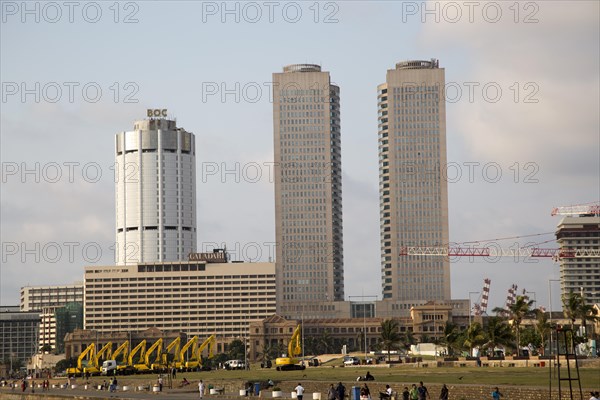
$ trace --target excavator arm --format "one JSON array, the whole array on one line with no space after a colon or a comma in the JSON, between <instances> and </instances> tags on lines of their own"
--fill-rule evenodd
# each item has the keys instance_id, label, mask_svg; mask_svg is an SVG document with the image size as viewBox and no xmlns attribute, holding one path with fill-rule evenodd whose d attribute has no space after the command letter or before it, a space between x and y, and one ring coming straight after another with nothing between
<instances>
[{"instance_id":1,"label":"excavator arm","mask_svg":"<svg viewBox=\"0 0 600 400\"><path fill-rule=\"evenodd\" d=\"M142 340L135 348L133 348L129 355L128 360L128 365L130 366L134 366L134 358L137 353L140 352L139 363L143 362L146 346L146 340Z\"/></svg>"},{"instance_id":2,"label":"excavator arm","mask_svg":"<svg viewBox=\"0 0 600 400\"><path fill-rule=\"evenodd\" d=\"M90 359L91 363L86 366L83 371L92 374L96 374L100 373L100 364L99 360L105 355L106 355L105 359L110 359L112 351L112 342L108 342Z\"/></svg>"},{"instance_id":3,"label":"excavator arm","mask_svg":"<svg viewBox=\"0 0 600 400\"><path fill-rule=\"evenodd\" d=\"M120 345L113 353L112 355L112 359L117 360L117 359L122 353L122 358L123 362L126 362L128 354L129 345L129 341L126 341Z\"/></svg>"},{"instance_id":4,"label":"excavator arm","mask_svg":"<svg viewBox=\"0 0 600 400\"><path fill-rule=\"evenodd\" d=\"M196 353L196 348L198 340L198 336L194 336L182 347L179 353L179 359L175 364L176 368L181 369L185 368L185 360L186 354L189 348L192 347L192 354Z\"/></svg>"}]
</instances>

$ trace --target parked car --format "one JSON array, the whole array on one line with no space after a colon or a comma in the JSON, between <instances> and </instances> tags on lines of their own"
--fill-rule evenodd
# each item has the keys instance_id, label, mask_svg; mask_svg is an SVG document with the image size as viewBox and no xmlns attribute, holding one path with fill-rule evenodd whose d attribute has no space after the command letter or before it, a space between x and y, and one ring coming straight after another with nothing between
<instances>
[{"instance_id":1,"label":"parked car","mask_svg":"<svg viewBox=\"0 0 600 400\"><path fill-rule=\"evenodd\" d=\"M360 360L356 357L347 356L345 357L344 358L344 365L358 365L360 364Z\"/></svg>"},{"instance_id":2,"label":"parked car","mask_svg":"<svg viewBox=\"0 0 600 400\"><path fill-rule=\"evenodd\" d=\"M224 368L228 370L237 369L245 369L245 366L244 361L240 360L229 360L224 363Z\"/></svg>"}]
</instances>

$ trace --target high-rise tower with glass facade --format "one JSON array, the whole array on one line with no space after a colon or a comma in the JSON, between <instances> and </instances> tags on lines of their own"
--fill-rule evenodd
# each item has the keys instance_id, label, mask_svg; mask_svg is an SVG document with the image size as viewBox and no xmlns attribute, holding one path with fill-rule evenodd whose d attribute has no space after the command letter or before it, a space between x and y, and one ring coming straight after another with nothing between
<instances>
[{"instance_id":1,"label":"high-rise tower with glass facade","mask_svg":"<svg viewBox=\"0 0 600 400\"><path fill-rule=\"evenodd\" d=\"M306 64L295 64L284 67L283 72L273 74L273 102L275 181L277 310L280 315L292 318L325 316L335 308L330 302L344 300L341 159L340 104L339 87L332 83L329 72L322 71L320 65Z\"/></svg>"},{"instance_id":2,"label":"high-rise tower with glass facade","mask_svg":"<svg viewBox=\"0 0 600 400\"><path fill-rule=\"evenodd\" d=\"M449 243L447 182L445 178L446 158L446 113L443 93L445 82L445 72L436 59L428 61L408 61L397 63L396 68L387 71L386 82L378 86L378 120L381 272L383 298L392 300L399 311L408 312L411 306L424 303L429 300L450 300L450 269L448 260L435 257L400 256L402 246L443 246Z\"/></svg>"}]
</instances>

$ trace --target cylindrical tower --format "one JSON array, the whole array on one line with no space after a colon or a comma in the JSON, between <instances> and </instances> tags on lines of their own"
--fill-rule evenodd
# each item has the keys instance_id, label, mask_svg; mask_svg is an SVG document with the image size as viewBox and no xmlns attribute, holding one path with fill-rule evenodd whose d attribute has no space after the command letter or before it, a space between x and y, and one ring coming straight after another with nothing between
<instances>
[{"instance_id":1,"label":"cylindrical tower","mask_svg":"<svg viewBox=\"0 0 600 400\"><path fill-rule=\"evenodd\" d=\"M176 126L176 121L163 118L148 118L150 119L135 121L133 131L121 132L116 135L116 163L115 167L116 181L116 241L115 262L122 265L127 263L185 260L190 252L196 252L196 208L195 135Z\"/></svg>"}]
</instances>

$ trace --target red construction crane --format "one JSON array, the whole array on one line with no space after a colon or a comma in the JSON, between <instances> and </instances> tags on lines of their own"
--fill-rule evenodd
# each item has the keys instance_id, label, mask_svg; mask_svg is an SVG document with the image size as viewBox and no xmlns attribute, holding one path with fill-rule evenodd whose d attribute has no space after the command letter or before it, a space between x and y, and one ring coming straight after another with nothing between
<instances>
[{"instance_id":1,"label":"red construction crane","mask_svg":"<svg viewBox=\"0 0 600 400\"><path fill-rule=\"evenodd\" d=\"M553 208L551 212L551 216L562 215L591 215L600 216L600 202L597 203L583 204L579 205L567 206L561 206Z\"/></svg>"},{"instance_id":2,"label":"red construction crane","mask_svg":"<svg viewBox=\"0 0 600 400\"><path fill-rule=\"evenodd\" d=\"M487 310L489 295L491 280L488 278L484 278L484 285L481 293L480 302L473 305L473 308L475 316L480 316L484 314L487 314Z\"/></svg>"},{"instance_id":3,"label":"red construction crane","mask_svg":"<svg viewBox=\"0 0 600 400\"><path fill-rule=\"evenodd\" d=\"M530 247L522 248L512 248L486 247L480 248L453 246L444 247L406 246L401 248L400 256L461 256L498 257L521 257L554 258L600 258L600 249L559 249L537 248Z\"/></svg>"},{"instance_id":4,"label":"red construction crane","mask_svg":"<svg viewBox=\"0 0 600 400\"><path fill-rule=\"evenodd\" d=\"M457 246L439 247L413 246L402 247L399 256L456 256L461 257L465 256L486 257L525 257L561 259L566 258L600 258L600 248L555 249L531 247L515 248L506 249L497 246L476 248L472 247ZM556 207L552 210L551 215L600 215L600 202L576 205Z\"/></svg>"}]
</instances>

